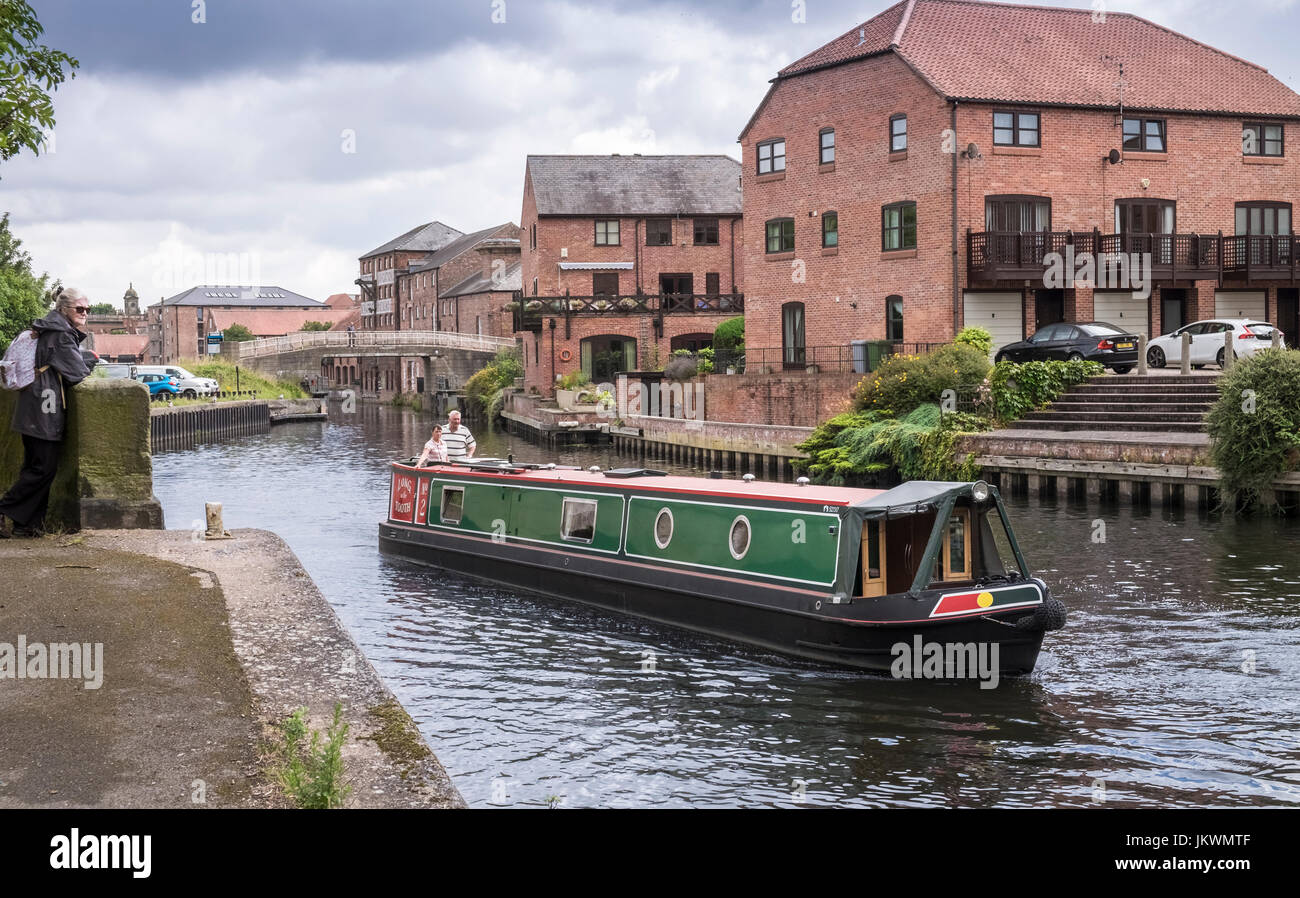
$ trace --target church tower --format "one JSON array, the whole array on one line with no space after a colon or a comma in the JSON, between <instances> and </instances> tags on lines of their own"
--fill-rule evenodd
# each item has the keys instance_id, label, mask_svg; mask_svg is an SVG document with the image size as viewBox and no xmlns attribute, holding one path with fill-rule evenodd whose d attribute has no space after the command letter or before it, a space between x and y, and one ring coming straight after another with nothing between
<instances>
[{"instance_id":1,"label":"church tower","mask_svg":"<svg viewBox=\"0 0 1300 898\"><path fill-rule=\"evenodd\" d=\"M129 284L128 289L124 295L124 316L129 317L139 316L139 298L137 292L133 289L133 284Z\"/></svg>"}]
</instances>

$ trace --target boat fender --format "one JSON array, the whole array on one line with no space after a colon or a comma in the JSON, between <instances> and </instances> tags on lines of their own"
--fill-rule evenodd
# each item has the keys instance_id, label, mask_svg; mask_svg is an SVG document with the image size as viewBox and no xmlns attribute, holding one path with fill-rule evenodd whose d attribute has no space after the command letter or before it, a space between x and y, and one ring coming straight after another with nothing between
<instances>
[{"instance_id":1,"label":"boat fender","mask_svg":"<svg viewBox=\"0 0 1300 898\"><path fill-rule=\"evenodd\" d=\"M1018 619L1015 625L1017 629L1032 632L1038 631L1049 632L1063 628L1066 621L1066 607L1058 598L1050 597L1036 609L1033 614Z\"/></svg>"}]
</instances>

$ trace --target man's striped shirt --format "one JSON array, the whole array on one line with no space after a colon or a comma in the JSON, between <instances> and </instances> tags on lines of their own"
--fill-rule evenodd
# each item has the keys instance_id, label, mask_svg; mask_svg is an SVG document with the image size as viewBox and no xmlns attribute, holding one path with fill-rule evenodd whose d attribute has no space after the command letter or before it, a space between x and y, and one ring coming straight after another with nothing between
<instances>
[{"instance_id":1,"label":"man's striped shirt","mask_svg":"<svg viewBox=\"0 0 1300 898\"><path fill-rule=\"evenodd\" d=\"M442 441L446 444L448 460L453 460L467 457L469 451L475 448L476 442L468 429L464 424L460 424L457 430L451 430L449 425L445 426L442 433Z\"/></svg>"}]
</instances>

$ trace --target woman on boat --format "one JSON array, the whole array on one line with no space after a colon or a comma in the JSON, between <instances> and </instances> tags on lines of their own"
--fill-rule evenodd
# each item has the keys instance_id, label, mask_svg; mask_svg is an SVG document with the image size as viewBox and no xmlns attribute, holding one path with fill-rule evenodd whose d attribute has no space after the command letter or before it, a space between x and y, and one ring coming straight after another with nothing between
<instances>
[{"instance_id":1,"label":"woman on boat","mask_svg":"<svg viewBox=\"0 0 1300 898\"><path fill-rule=\"evenodd\" d=\"M430 440L423 446L423 451L418 460L416 467L423 467L427 459L434 464L448 462L447 445L442 439L442 426L434 423Z\"/></svg>"}]
</instances>

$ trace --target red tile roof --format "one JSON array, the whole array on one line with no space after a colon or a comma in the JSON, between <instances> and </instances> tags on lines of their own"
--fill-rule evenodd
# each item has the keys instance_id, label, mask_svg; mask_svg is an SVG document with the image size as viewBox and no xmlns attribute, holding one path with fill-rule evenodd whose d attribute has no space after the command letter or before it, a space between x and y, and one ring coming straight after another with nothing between
<instances>
[{"instance_id":1,"label":"red tile roof","mask_svg":"<svg viewBox=\"0 0 1300 898\"><path fill-rule=\"evenodd\" d=\"M1119 62L1124 64L1124 106L1136 109L1300 117L1300 96L1261 67L1128 13L1106 12L1104 21L1093 21L1094 11L959 0L905 0L781 70L778 79L892 50L947 99L1113 107L1119 102Z\"/></svg>"},{"instance_id":2,"label":"red tile roof","mask_svg":"<svg viewBox=\"0 0 1300 898\"><path fill-rule=\"evenodd\" d=\"M352 314L349 310L339 310L321 307L314 309L290 310L212 310L211 315L217 330L224 330L236 323L241 324L258 337L283 335L299 331L305 322L314 321L331 324Z\"/></svg>"},{"instance_id":3,"label":"red tile roof","mask_svg":"<svg viewBox=\"0 0 1300 898\"><path fill-rule=\"evenodd\" d=\"M360 298L359 294L337 293L329 296L325 301L326 305L334 309L350 309L359 306Z\"/></svg>"},{"instance_id":4,"label":"red tile roof","mask_svg":"<svg viewBox=\"0 0 1300 898\"><path fill-rule=\"evenodd\" d=\"M89 346L98 356L114 358L125 355L133 355L137 357L143 357L148 346L149 338L147 334L93 334L93 346Z\"/></svg>"}]
</instances>

